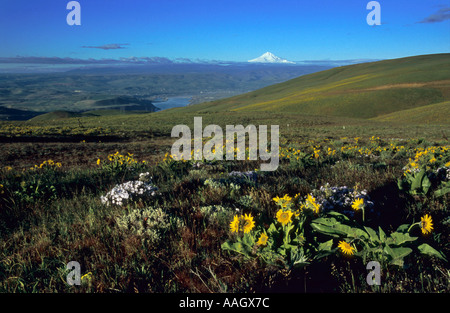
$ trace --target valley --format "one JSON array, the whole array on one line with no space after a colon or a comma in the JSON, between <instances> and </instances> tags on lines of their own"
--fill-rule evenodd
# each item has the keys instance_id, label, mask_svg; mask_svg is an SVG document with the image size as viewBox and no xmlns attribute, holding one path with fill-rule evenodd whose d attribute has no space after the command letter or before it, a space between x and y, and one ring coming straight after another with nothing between
<instances>
[{"instance_id":1,"label":"valley","mask_svg":"<svg viewBox=\"0 0 450 313\"><path fill-rule=\"evenodd\" d=\"M95 68L84 68L61 73L21 74L0 74L0 108L3 108L0 118L4 120L25 119L30 116L56 111L84 112L102 109L120 109L128 111L154 111L149 102L171 97L190 96L189 104L193 104L210 101L243 93L302 75L329 68L325 66L305 66L242 64L225 66L193 64L177 64L173 65ZM14 110L29 111L25 115Z\"/></svg>"}]
</instances>

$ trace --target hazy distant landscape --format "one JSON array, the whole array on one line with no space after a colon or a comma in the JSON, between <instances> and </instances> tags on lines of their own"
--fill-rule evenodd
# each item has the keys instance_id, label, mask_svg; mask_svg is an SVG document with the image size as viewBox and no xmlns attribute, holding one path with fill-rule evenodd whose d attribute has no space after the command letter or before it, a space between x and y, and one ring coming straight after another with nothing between
<instances>
[{"instance_id":1,"label":"hazy distant landscape","mask_svg":"<svg viewBox=\"0 0 450 313\"><path fill-rule=\"evenodd\" d=\"M40 114L55 111L88 112L94 110L154 111L158 109L152 107L150 102L163 100L168 98L183 97L191 98L188 104L195 104L232 96L291 79L306 74L330 68L329 66L315 65L283 65L269 64L265 65L251 64L219 65L189 64L171 64L167 65L144 65L140 66L89 68L71 70L63 73L13 74L0 74L0 119L7 120L25 120Z\"/></svg>"}]
</instances>

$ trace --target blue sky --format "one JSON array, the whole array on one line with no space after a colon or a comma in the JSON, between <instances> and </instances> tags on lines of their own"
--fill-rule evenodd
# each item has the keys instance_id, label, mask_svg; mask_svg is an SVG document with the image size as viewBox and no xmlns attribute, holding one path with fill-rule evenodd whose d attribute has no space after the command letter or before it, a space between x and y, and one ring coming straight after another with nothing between
<instances>
[{"instance_id":1,"label":"blue sky","mask_svg":"<svg viewBox=\"0 0 450 313\"><path fill-rule=\"evenodd\" d=\"M68 0L0 0L0 57L30 56L43 57L111 59L134 57L164 57L172 59L181 58L212 60L246 61L269 51L276 55L293 61L315 60L383 59L423 54L450 52L450 0L380 0L382 26L369 26L366 22L368 0L333 1L329 0L304 1L298 0L136 0L129 1L109 0L79 0L81 7L81 26L69 26L66 22Z\"/></svg>"}]
</instances>

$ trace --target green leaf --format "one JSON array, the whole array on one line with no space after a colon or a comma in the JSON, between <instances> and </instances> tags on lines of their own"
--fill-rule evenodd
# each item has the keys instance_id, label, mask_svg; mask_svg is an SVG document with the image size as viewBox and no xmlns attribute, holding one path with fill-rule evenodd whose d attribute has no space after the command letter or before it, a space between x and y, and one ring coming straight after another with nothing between
<instances>
[{"instance_id":1,"label":"green leaf","mask_svg":"<svg viewBox=\"0 0 450 313\"><path fill-rule=\"evenodd\" d=\"M401 245L406 242L416 241L415 240L419 237L412 237L407 233L393 232L391 235L392 240L393 238L393 244L397 245Z\"/></svg>"},{"instance_id":2,"label":"green leaf","mask_svg":"<svg viewBox=\"0 0 450 313\"><path fill-rule=\"evenodd\" d=\"M333 239L331 239L325 242L320 243L318 247L318 251L331 251L333 243Z\"/></svg>"},{"instance_id":3,"label":"green leaf","mask_svg":"<svg viewBox=\"0 0 450 313\"><path fill-rule=\"evenodd\" d=\"M245 233L242 239L242 243L247 246L248 246L251 250L256 243L255 238L252 234L247 233L246 235Z\"/></svg>"},{"instance_id":4,"label":"green leaf","mask_svg":"<svg viewBox=\"0 0 450 313\"><path fill-rule=\"evenodd\" d=\"M331 211L327 213L327 216L331 216L336 218L336 220L340 221L338 222L349 221L349 218L345 215L341 213L335 211Z\"/></svg>"},{"instance_id":5,"label":"green leaf","mask_svg":"<svg viewBox=\"0 0 450 313\"><path fill-rule=\"evenodd\" d=\"M339 237L345 235L345 232L335 229L335 227L328 225L333 225L328 220L323 218L319 218L311 223L311 226L314 230L324 234L329 235L335 237ZM333 219L336 225L337 222Z\"/></svg>"},{"instance_id":6,"label":"green leaf","mask_svg":"<svg viewBox=\"0 0 450 313\"><path fill-rule=\"evenodd\" d=\"M306 266L310 264L310 262L308 262L308 256L304 253L303 249L297 250L292 249L290 254L291 262L292 266L295 268L301 268Z\"/></svg>"},{"instance_id":7,"label":"green leaf","mask_svg":"<svg viewBox=\"0 0 450 313\"><path fill-rule=\"evenodd\" d=\"M404 224L400 225L397 229L396 232L400 232L403 233L407 232L410 226L410 224Z\"/></svg>"},{"instance_id":8,"label":"green leaf","mask_svg":"<svg viewBox=\"0 0 450 313\"><path fill-rule=\"evenodd\" d=\"M392 248L392 249L394 252L395 258L403 258L410 254L412 251L412 249L407 247L400 247L396 248Z\"/></svg>"},{"instance_id":9,"label":"green leaf","mask_svg":"<svg viewBox=\"0 0 450 313\"><path fill-rule=\"evenodd\" d=\"M335 252L336 248L333 249L332 247L333 243L333 239L330 239L330 240L319 244L318 248L317 249L317 253L314 257L314 259L319 259L329 255Z\"/></svg>"},{"instance_id":10,"label":"green leaf","mask_svg":"<svg viewBox=\"0 0 450 313\"><path fill-rule=\"evenodd\" d=\"M226 241L221 246L222 249L224 250L228 250L236 252L244 255L248 257L251 251L251 248L249 251L248 247L241 242L240 241L236 242Z\"/></svg>"},{"instance_id":11,"label":"green leaf","mask_svg":"<svg viewBox=\"0 0 450 313\"><path fill-rule=\"evenodd\" d=\"M380 240L377 234L372 228L364 226L364 228L369 235L369 239L373 242L375 242L379 243L380 241Z\"/></svg>"},{"instance_id":12,"label":"green leaf","mask_svg":"<svg viewBox=\"0 0 450 313\"><path fill-rule=\"evenodd\" d=\"M421 186L424 193L427 194L432 184L431 183L431 182L426 175L425 175L422 180Z\"/></svg>"},{"instance_id":13,"label":"green leaf","mask_svg":"<svg viewBox=\"0 0 450 313\"><path fill-rule=\"evenodd\" d=\"M384 250L387 255L391 258L390 263L395 265L402 266L403 266L403 258L410 254L412 251L412 249L405 247L392 248L388 246L385 246Z\"/></svg>"},{"instance_id":14,"label":"green leaf","mask_svg":"<svg viewBox=\"0 0 450 313\"><path fill-rule=\"evenodd\" d=\"M274 223L270 224L270 225L267 231L267 233L270 237L273 234L277 233L277 229Z\"/></svg>"},{"instance_id":15,"label":"green leaf","mask_svg":"<svg viewBox=\"0 0 450 313\"><path fill-rule=\"evenodd\" d=\"M334 218L319 218L311 222L311 226L317 231L334 237L339 237L344 236L352 238L364 238L368 239L369 237L367 233L363 230L358 228L342 224Z\"/></svg>"},{"instance_id":16,"label":"green leaf","mask_svg":"<svg viewBox=\"0 0 450 313\"><path fill-rule=\"evenodd\" d=\"M418 173L416 174L412 182L411 187L412 190L417 190L421 188L422 184L422 180L424 179L426 171L423 169Z\"/></svg>"},{"instance_id":17,"label":"green leaf","mask_svg":"<svg viewBox=\"0 0 450 313\"><path fill-rule=\"evenodd\" d=\"M385 242L386 238L386 234L385 233L382 229L383 228L379 227L379 237L381 241L381 242Z\"/></svg>"},{"instance_id":18,"label":"green leaf","mask_svg":"<svg viewBox=\"0 0 450 313\"><path fill-rule=\"evenodd\" d=\"M399 247L397 248L393 248L391 249L393 253L392 255L394 259L402 259L408 255L412 252L412 249L407 247Z\"/></svg>"},{"instance_id":19,"label":"green leaf","mask_svg":"<svg viewBox=\"0 0 450 313\"><path fill-rule=\"evenodd\" d=\"M397 181L397 185L399 190L403 190L406 189L404 185L405 185L405 183L403 179L398 179Z\"/></svg>"},{"instance_id":20,"label":"green leaf","mask_svg":"<svg viewBox=\"0 0 450 313\"><path fill-rule=\"evenodd\" d=\"M438 251L429 245L425 243L419 246L418 245L418 249L422 254L430 256L433 256L445 261L447 261L445 257L442 253L443 252Z\"/></svg>"},{"instance_id":21,"label":"green leaf","mask_svg":"<svg viewBox=\"0 0 450 313\"><path fill-rule=\"evenodd\" d=\"M440 185L442 185L442 187L438 189L434 192L434 194L436 197L440 197L450 192L450 181L446 181L448 182L444 182Z\"/></svg>"}]
</instances>

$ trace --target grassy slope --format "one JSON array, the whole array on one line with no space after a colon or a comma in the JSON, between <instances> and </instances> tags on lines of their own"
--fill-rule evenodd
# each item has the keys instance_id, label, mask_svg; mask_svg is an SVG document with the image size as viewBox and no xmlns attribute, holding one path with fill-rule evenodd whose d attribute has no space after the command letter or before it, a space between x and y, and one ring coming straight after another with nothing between
<instances>
[{"instance_id":1,"label":"grassy slope","mask_svg":"<svg viewBox=\"0 0 450 313\"><path fill-rule=\"evenodd\" d=\"M445 101L450 99L450 54L437 54L412 57L340 67L299 77L284 83L271 86L241 95L221 100L179 109L178 111L188 112L246 111L266 111L354 117L359 118L371 118L398 111Z\"/></svg>"},{"instance_id":2,"label":"grassy slope","mask_svg":"<svg viewBox=\"0 0 450 313\"><path fill-rule=\"evenodd\" d=\"M450 101L443 102L434 104L411 109L396 112L380 116L374 119L378 121L393 122L398 122L406 124L424 124L435 123L449 124L450 122L449 115L450 117Z\"/></svg>"}]
</instances>

